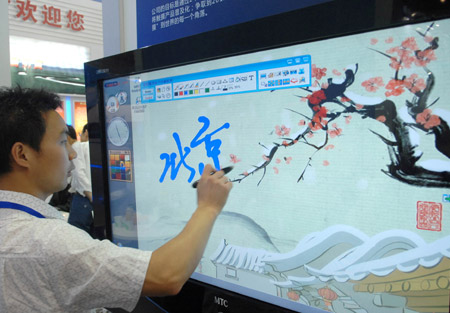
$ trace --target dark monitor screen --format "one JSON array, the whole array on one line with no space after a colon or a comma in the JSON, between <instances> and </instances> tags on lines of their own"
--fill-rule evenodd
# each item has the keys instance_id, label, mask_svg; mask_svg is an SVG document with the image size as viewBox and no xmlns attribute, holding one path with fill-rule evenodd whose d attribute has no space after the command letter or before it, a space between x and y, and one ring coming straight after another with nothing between
<instances>
[{"instance_id":1,"label":"dark monitor screen","mask_svg":"<svg viewBox=\"0 0 450 313\"><path fill-rule=\"evenodd\" d=\"M407 23L318 40L301 40L271 45L269 39L251 51L234 46L228 55L223 47L194 55L190 44L201 42L202 35L87 63L89 121L93 126L91 143L96 211L105 216L109 238L118 245L154 251L181 231L195 209L196 191L191 187L208 162L219 168L234 166L228 177L235 183L226 206L217 220L202 259L191 280L297 312L449 312L450 271L450 109L446 100L450 97L447 81L450 74L450 19L440 18Z\"/></svg>"}]
</instances>

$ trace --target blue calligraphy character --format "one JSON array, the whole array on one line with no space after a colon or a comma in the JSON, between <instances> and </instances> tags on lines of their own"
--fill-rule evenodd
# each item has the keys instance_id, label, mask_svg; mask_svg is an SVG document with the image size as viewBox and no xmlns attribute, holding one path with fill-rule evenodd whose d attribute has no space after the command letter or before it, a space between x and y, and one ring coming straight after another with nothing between
<instances>
[{"instance_id":1,"label":"blue calligraphy character","mask_svg":"<svg viewBox=\"0 0 450 313\"><path fill-rule=\"evenodd\" d=\"M182 165L191 172L189 177L188 182L192 181L195 175L195 169L189 166L185 161L186 158L192 150L188 147L182 148L180 138L178 133L174 132L173 137L177 145L178 151L180 155L180 160L176 166L176 160L177 154L175 153L167 154L169 153L162 153L159 158L166 161L164 170L159 180L162 183L169 168L172 170L170 176L171 180L175 179L181 166ZM184 154L183 152L184 149Z\"/></svg>"},{"instance_id":2,"label":"blue calligraphy character","mask_svg":"<svg viewBox=\"0 0 450 313\"><path fill-rule=\"evenodd\" d=\"M200 162L198 166L198 170L200 175L202 175L203 171L205 166L204 163Z\"/></svg>"},{"instance_id":3,"label":"blue calligraphy character","mask_svg":"<svg viewBox=\"0 0 450 313\"><path fill-rule=\"evenodd\" d=\"M221 139L217 139L211 140L212 136L223 129L228 129L230 126L229 122L224 124L216 130L206 135L201 139L200 138L206 131L210 125L210 120L204 116L200 116L197 120L201 123L203 123L203 127L199 131L198 133L191 142L190 145L191 148L194 148L198 146L203 143L205 144L205 149L208 157L212 158L216 169L220 171L220 165L218 157L221 154L220 147L222 143ZM202 173L204 167L204 163L199 163L199 172Z\"/></svg>"}]
</instances>

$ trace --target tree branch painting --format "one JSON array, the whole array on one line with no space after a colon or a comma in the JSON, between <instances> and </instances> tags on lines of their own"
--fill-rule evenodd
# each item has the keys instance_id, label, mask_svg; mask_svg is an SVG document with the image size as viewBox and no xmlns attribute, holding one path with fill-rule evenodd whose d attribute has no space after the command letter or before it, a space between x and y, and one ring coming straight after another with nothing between
<instances>
[{"instance_id":1,"label":"tree branch painting","mask_svg":"<svg viewBox=\"0 0 450 313\"><path fill-rule=\"evenodd\" d=\"M260 172L261 174L258 185L263 181L269 166L283 161L288 163L291 159L278 157L280 151L288 149L301 149L302 145L315 148L304 167L299 170L298 183L302 180L311 165L311 161L318 152L335 148L328 140L342 135L342 129L338 126L338 122L349 124L352 118L357 115L364 119L372 119L384 125L389 133L389 139L374 131L371 132L386 145L390 161L386 168L380 170L391 178L407 184L425 187L450 187L450 171L425 168L419 164L423 155L409 137L412 130L429 135L429 140L433 140L435 148L445 160L450 159L450 129L447 121L437 113L433 112L433 105L443 100L433 95L436 79L432 69L437 57L435 52L439 47L439 38L431 35L435 23L431 23L425 32L417 31L417 35L403 39L400 45L393 45L386 51L368 48L386 59L386 67L392 71L392 75L387 83L379 76L369 78L360 84L368 94L384 88L385 99L376 103L360 104L350 92L361 69L358 63L347 67L343 75L337 70L331 71L336 76L343 76L339 79L327 78L327 68L322 68L316 64L312 64L311 75L316 81L309 88L301 88L303 95L298 95L302 108L284 108L297 115L302 119L298 122L299 129L296 133L284 125L277 125L273 131L277 137L270 145L258 143L269 151L263 155L263 161L255 165L231 181L239 183ZM322 133L325 139L320 145L312 144L309 139ZM396 97L409 95L405 104ZM400 114L398 109L405 105L407 114ZM390 37L385 39L385 43L392 44L394 40ZM231 162L240 161L236 156L232 155ZM375 45L379 39L373 38L370 44ZM338 110L330 110L330 105L337 106ZM277 171L276 165L272 168Z\"/></svg>"}]
</instances>

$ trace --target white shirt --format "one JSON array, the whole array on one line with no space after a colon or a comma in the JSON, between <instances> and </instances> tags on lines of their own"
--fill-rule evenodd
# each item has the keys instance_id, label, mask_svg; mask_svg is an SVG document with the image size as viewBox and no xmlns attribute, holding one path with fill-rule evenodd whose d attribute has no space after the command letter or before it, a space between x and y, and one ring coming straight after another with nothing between
<instances>
[{"instance_id":1,"label":"white shirt","mask_svg":"<svg viewBox=\"0 0 450 313\"><path fill-rule=\"evenodd\" d=\"M91 181L90 161L89 148L89 142L75 142L71 147L77 152L77 157L73 161L75 168L72 173L71 187L69 191L73 193L77 192L81 195L85 196L84 191L92 192Z\"/></svg>"},{"instance_id":2,"label":"white shirt","mask_svg":"<svg viewBox=\"0 0 450 313\"><path fill-rule=\"evenodd\" d=\"M92 239L87 233L66 223L58 211L39 199L27 194L0 190L0 201L13 202L30 207L47 218L39 218L18 210L0 208L0 312L14 313L37 312L81 312L100 307L120 307L129 311L133 310L139 299L148 265L151 257L151 252L117 246L106 240L101 241Z\"/></svg>"}]
</instances>

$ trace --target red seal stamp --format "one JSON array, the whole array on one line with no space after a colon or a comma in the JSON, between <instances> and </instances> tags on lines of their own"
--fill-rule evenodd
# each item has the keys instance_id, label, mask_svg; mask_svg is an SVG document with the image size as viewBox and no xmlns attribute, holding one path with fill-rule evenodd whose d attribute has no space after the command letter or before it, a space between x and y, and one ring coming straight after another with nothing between
<instances>
[{"instance_id":1,"label":"red seal stamp","mask_svg":"<svg viewBox=\"0 0 450 313\"><path fill-rule=\"evenodd\" d=\"M434 231L441 231L442 221L442 204L437 202L417 201L417 229L427 230Z\"/></svg>"}]
</instances>

